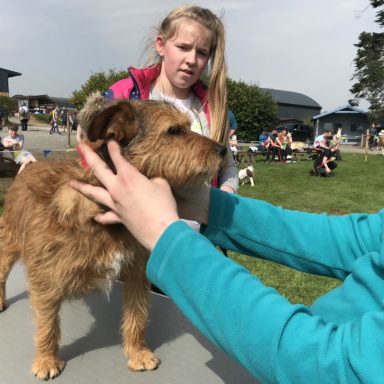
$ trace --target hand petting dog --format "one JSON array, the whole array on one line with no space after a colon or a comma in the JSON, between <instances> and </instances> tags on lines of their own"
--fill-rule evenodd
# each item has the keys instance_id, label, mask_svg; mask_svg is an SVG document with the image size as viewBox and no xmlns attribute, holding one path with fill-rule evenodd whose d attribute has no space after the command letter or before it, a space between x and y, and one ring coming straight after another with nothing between
<instances>
[{"instance_id":1,"label":"hand petting dog","mask_svg":"<svg viewBox=\"0 0 384 384\"><path fill-rule=\"evenodd\" d=\"M123 223L127 228L146 249L152 250L162 233L170 224L179 219L175 200L168 183L165 179L159 178L148 179L121 156L119 144L112 140L107 146L112 160L116 168L117 174L115 175L105 162L89 147L84 144L80 144L80 149L89 167L105 188L99 187L73 180L70 185L90 199L107 207L111 210L97 215L94 219L102 224Z\"/></svg>"}]
</instances>

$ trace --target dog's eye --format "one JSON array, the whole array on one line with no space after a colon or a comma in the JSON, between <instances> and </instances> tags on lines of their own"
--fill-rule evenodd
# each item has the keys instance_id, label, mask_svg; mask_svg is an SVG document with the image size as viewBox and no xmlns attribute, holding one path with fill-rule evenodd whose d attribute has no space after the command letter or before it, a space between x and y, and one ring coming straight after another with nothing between
<instances>
[{"instance_id":1,"label":"dog's eye","mask_svg":"<svg viewBox=\"0 0 384 384\"><path fill-rule=\"evenodd\" d=\"M180 128L177 126L172 126L168 128L168 134L172 135L176 135L180 133Z\"/></svg>"}]
</instances>

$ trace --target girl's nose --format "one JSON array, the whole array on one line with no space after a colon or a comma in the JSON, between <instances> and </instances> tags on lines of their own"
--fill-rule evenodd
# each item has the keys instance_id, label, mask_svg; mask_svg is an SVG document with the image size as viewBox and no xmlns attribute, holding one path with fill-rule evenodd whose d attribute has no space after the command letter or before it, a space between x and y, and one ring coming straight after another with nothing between
<instances>
[{"instance_id":1,"label":"girl's nose","mask_svg":"<svg viewBox=\"0 0 384 384\"><path fill-rule=\"evenodd\" d=\"M189 51L186 57L186 59L187 63L192 64L196 63L196 54L197 56L195 49L194 51L193 49Z\"/></svg>"}]
</instances>

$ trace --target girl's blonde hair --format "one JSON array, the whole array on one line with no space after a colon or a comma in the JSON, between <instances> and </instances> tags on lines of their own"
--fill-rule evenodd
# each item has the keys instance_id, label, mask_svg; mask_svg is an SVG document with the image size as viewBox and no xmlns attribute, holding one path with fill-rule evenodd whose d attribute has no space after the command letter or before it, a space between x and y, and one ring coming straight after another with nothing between
<instances>
[{"instance_id":1,"label":"girl's blonde hair","mask_svg":"<svg viewBox=\"0 0 384 384\"><path fill-rule=\"evenodd\" d=\"M207 100L210 107L210 126L211 138L219 142L227 143L228 119L226 84L227 72L225 57L225 33L224 26L221 20L214 14L210 10L193 5L186 5L175 8L162 22L156 33L162 36L165 41L173 37L177 32L178 27L183 20L181 19L189 19L199 23L205 27L210 32L212 37L210 57L206 70L208 81L208 95ZM157 61L162 60L159 57Z\"/></svg>"}]
</instances>

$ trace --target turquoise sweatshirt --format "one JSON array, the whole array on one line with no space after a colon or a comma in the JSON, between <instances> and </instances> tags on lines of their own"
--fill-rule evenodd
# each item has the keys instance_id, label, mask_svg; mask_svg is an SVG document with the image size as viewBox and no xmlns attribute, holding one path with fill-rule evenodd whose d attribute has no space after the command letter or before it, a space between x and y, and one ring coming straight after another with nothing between
<instances>
[{"instance_id":1,"label":"turquoise sweatshirt","mask_svg":"<svg viewBox=\"0 0 384 384\"><path fill-rule=\"evenodd\" d=\"M384 209L375 214L354 214L346 216L334 216L288 210L260 201L241 197L212 189L208 226L202 226L202 235L193 231L182 220L172 224L162 235L151 254L147 268L147 275L150 280L172 298L177 305L202 333L218 346L236 359L258 379L263 383L321 384L328 383L384 383L384 377ZM339 278L344 282L341 286L322 296L310 307L292 304L274 289L266 286L256 277L215 249L211 242L233 251L274 261L302 271Z\"/></svg>"}]
</instances>

